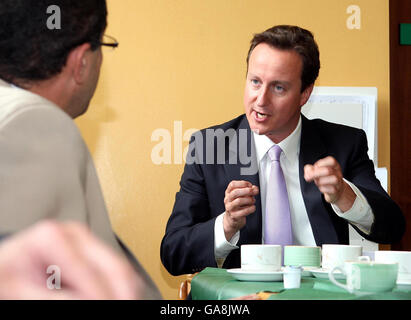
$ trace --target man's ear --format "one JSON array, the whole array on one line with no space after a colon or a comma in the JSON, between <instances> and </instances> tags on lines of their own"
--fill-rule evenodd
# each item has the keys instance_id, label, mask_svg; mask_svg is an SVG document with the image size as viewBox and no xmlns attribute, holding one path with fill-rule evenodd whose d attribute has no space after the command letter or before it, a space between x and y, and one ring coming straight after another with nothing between
<instances>
[{"instance_id":1,"label":"man's ear","mask_svg":"<svg viewBox=\"0 0 411 320\"><path fill-rule=\"evenodd\" d=\"M300 101L300 105L301 107L306 104L310 97L314 87L314 84L312 84L309 86L302 92Z\"/></svg>"},{"instance_id":2,"label":"man's ear","mask_svg":"<svg viewBox=\"0 0 411 320\"><path fill-rule=\"evenodd\" d=\"M76 83L80 85L84 83L87 78L89 71L90 65L91 63L89 54L91 50L90 47L91 47L89 43L85 43L73 49L70 53L68 57L66 66L71 74L73 79Z\"/></svg>"}]
</instances>

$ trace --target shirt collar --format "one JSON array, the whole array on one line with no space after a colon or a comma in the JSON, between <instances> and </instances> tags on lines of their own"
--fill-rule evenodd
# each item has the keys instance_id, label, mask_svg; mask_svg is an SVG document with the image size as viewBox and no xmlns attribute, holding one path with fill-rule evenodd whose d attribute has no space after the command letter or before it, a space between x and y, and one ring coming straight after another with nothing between
<instances>
[{"instance_id":1,"label":"shirt collar","mask_svg":"<svg viewBox=\"0 0 411 320\"><path fill-rule=\"evenodd\" d=\"M290 135L279 143L278 144L281 148L283 150L284 154L288 161L293 162L298 160L300 144L301 136L301 130L302 122L301 115L296 128L294 130ZM254 139L258 163L260 163L269 150L275 143L265 135L258 135L257 133L253 132Z\"/></svg>"}]
</instances>

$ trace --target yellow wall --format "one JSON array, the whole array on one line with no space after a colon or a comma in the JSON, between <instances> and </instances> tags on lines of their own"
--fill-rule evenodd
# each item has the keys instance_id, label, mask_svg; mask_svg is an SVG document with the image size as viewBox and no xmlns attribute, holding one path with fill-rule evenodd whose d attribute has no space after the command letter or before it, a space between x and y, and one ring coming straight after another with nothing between
<instances>
[{"instance_id":1,"label":"yellow wall","mask_svg":"<svg viewBox=\"0 0 411 320\"><path fill-rule=\"evenodd\" d=\"M388 0L148 0L108 0L109 14L108 34L118 38L120 46L116 51L106 51L99 86L88 113L77 121L94 157L113 225L155 280L166 299L177 299L178 285L183 277L171 277L160 263L159 250L166 223L171 211L183 168L183 164L154 165L151 159L152 148L159 142L151 141L151 134L158 128L167 129L173 136L174 121L182 121L182 131L192 128L201 128L226 121L243 112L242 100L245 72L245 58L252 35L276 24L296 24L309 29L314 33L320 48L322 67L317 85L326 86L376 86L379 92L378 118L379 132L379 165L389 167L389 75ZM347 7L352 4L361 6L361 30L347 30Z\"/></svg>"}]
</instances>

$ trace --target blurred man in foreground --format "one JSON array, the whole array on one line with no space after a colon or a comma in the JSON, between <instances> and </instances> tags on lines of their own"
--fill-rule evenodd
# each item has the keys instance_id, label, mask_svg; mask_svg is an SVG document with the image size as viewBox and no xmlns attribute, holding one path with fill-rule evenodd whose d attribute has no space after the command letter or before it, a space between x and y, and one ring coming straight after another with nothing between
<instances>
[{"instance_id":1,"label":"blurred man in foreground","mask_svg":"<svg viewBox=\"0 0 411 320\"><path fill-rule=\"evenodd\" d=\"M73 119L86 112L97 85L103 57L101 48L105 46L116 47L119 43L104 35L107 23L107 10L105 0L89 0L85 1L69 0L5 0L0 2L0 149L1 155L0 160L0 234L12 234L45 219L61 221L76 221L87 225L93 234L121 255L127 255L137 271L144 279L146 287L142 298L155 299L162 297L156 287L142 267L132 256L113 232L92 158Z\"/></svg>"}]
</instances>

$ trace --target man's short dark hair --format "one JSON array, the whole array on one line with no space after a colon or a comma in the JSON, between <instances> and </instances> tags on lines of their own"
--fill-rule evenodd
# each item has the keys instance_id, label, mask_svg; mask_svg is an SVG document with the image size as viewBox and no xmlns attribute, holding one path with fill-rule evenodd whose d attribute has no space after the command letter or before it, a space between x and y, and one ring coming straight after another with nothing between
<instances>
[{"instance_id":1,"label":"man's short dark hair","mask_svg":"<svg viewBox=\"0 0 411 320\"><path fill-rule=\"evenodd\" d=\"M296 26L282 25L275 26L261 33L255 34L251 42L250 48L247 57L247 69L251 53L258 44L265 43L275 48L282 50L294 50L302 57L303 67L301 78L302 84L301 92L314 83L318 76L320 67L319 52L318 47L311 32L305 29Z\"/></svg>"},{"instance_id":2,"label":"man's short dark hair","mask_svg":"<svg viewBox=\"0 0 411 320\"><path fill-rule=\"evenodd\" d=\"M0 78L11 83L29 82L48 79L60 73L66 62L70 51L81 44L90 43L92 50L96 50L107 24L107 13L106 0L0 0ZM58 6L61 14L61 29L49 29L47 22L51 15L46 10L53 5Z\"/></svg>"}]
</instances>

